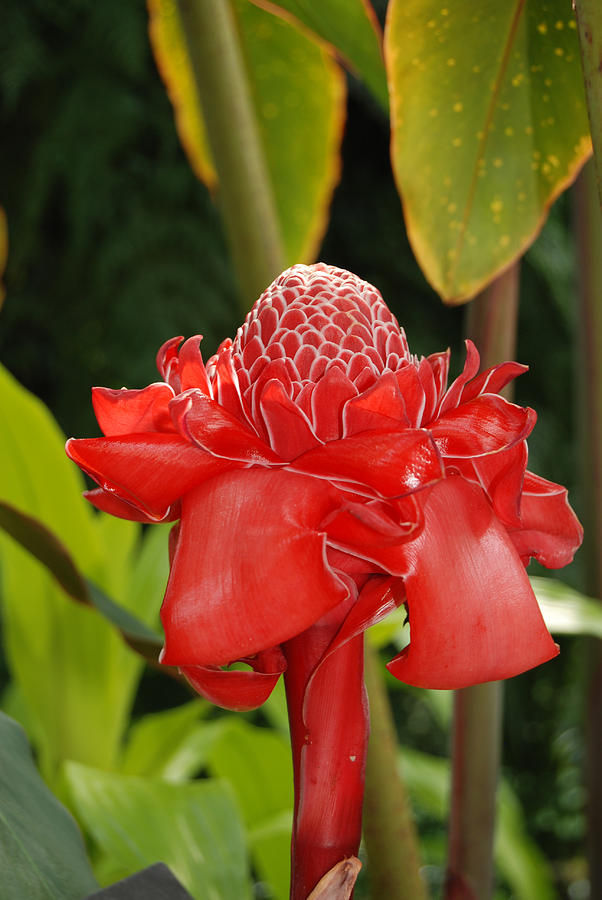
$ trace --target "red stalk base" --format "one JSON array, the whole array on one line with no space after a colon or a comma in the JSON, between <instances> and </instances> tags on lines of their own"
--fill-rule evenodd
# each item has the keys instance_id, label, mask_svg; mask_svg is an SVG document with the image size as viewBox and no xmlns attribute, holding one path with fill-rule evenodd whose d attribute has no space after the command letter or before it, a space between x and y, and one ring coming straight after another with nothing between
<instances>
[{"instance_id":1,"label":"red stalk base","mask_svg":"<svg viewBox=\"0 0 602 900\"><path fill-rule=\"evenodd\" d=\"M366 755L369 726L367 699L363 679L363 635L354 638L317 666L339 626L339 622L323 621L285 644L283 648L288 664L285 678L292 746L295 790L295 803L292 844L291 900L305 900L322 877L339 862L357 854L360 841Z\"/></svg>"}]
</instances>

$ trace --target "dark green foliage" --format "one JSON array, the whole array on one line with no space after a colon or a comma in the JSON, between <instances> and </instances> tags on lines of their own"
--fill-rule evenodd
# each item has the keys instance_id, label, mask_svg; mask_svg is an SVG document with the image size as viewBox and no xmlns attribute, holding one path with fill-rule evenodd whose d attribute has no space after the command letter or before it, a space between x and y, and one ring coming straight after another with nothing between
<instances>
[{"instance_id":1,"label":"dark green foliage","mask_svg":"<svg viewBox=\"0 0 602 900\"><path fill-rule=\"evenodd\" d=\"M25 3L9 2L3 13L3 46L0 50L0 87L3 103L3 135L0 171L0 196L9 221L10 253L7 276L8 296L3 313L0 354L18 378L46 400L69 433L90 432L93 427L88 401L90 384L142 386L155 378L154 356L162 341L175 334L204 333L207 356L234 325L234 286L217 214L204 188L190 172L173 128L172 111L148 47L145 3L110 0L102 4L40 2Z\"/></svg>"}]
</instances>

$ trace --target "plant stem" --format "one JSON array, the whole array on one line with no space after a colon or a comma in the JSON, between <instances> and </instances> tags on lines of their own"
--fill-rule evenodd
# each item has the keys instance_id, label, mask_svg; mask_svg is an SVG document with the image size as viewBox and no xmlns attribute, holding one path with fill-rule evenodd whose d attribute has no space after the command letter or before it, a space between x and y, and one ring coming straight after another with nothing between
<instances>
[{"instance_id":1,"label":"plant stem","mask_svg":"<svg viewBox=\"0 0 602 900\"><path fill-rule=\"evenodd\" d=\"M583 517L585 529L584 552L587 570L587 592L593 596L602 597L602 257L602 217L597 199L593 164L588 162L575 186L580 291L579 395L581 402L581 445L583 452ZM602 859L599 852L602 842L602 770L599 763L602 758L602 641L591 639L589 643L589 682L587 696L587 760L590 880L590 897L602 897Z\"/></svg>"},{"instance_id":2,"label":"plant stem","mask_svg":"<svg viewBox=\"0 0 602 900\"><path fill-rule=\"evenodd\" d=\"M503 692L502 683L496 682L476 686L457 691L454 698L454 710L450 830L446 895L449 900L484 900L491 896L493 885L493 847L495 827L495 802L500 756ZM481 353L482 369L514 357L518 310L519 266L517 262L500 276L470 304L467 317L467 331Z\"/></svg>"},{"instance_id":3,"label":"plant stem","mask_svg":"<svg viewBox=\"0 0 602 900\"><path fill-rule=\"evenodd\" d=\"M366 684L368 689L371 725L367 764L363 830L370 867L371 892L374 897L389 897L398 900L426 900L428 893L419 871L420 861L418 841L410 804L404 783L399 772L398 749L393 719L378 654L367 641L366 652Z\"/></svg>"},{"instance_id":4,"label":"plant stem","mask_svg":"<svg viewBox=\"0 0 602 900\"><path fill-rule=\"evenodd\" d=\"M295 792L292 849L291 900L305 900L321 878L338 863L347 858L357 856L360 841L365 769L369 726L366 694L363 679L363 634L352 639L320 663L324 653L341 622L328 622L327 618L286 643L282 648L288 663L285 681L292 746Z\"/></svg>"},{"instance_id":5,"label":"plant stem","mask_svg":"<svg viewBox=\"0 0 602 900\"><path fill-rule=\"evenodd\" d=\"M574 0L574 7L577 19L580 42L583 71L591 133L594 150L599 199L602 207L602 5L599 0Z\"/></svg>"},{"instance_id":6,"label":"plant stem","mask_svg":"<svg viewBox=\"0 0 602 900\"><path fill-rule=\"evenodd\" d=\"M219 178L219 200L233 259L241 290L245 311L281 270L286 268L280 228L264 151L253 105L234 14L230 0L176 0L201 102L212 156Z\"/></svg>"}]
</instances>

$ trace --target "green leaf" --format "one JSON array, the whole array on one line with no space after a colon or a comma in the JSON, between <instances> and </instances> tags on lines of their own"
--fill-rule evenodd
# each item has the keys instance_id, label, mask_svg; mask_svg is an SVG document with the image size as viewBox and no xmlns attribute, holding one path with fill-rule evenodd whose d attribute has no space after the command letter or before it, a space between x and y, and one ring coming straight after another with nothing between
<instances>
[{"instance_id":1,"label":"green leaf","mask_svg":"<svg viewBox=\"0 0 602 900\"><path fill-rule=\"evenodd\" d=\"M86 856L82 838L71 816L51 793L40 777L34 765L25 734L19 726L0 712L0 866L3 900L76 900L98 889Z\"/></svg>"},{"instance_id":2,"label":"green leaf","mask_svg":"<svg viewBox=\"0 0 602 900\"><path fill-rule=\"evenodd\" d=\"M278 898L287 898L290 876L289 858L293 800L293 780L290 744L280 735L265 729L255 727L238 718L223 719L222 729L209 750L207 764L212 773L227 780L233 786L247 826L255 867L263 879L269 883Z\"/></svg>"},{"instance_id":3,"label":"green leaf","mask_svg":"<svg viewBox=\"0 0 602 900\"><path fill-rule=\"evenodd\" d=\"M537 0L514 0L505 4L484 0L464 0L448 7L434 0L390 0L384 48L391 94L394 171L404 208L408 234L418 260L428 280L447 303L467 301L526 250L540 230L552 201L570 184L591 150L575 22L570 6L563 0L550 0L544 6Z\"/></svg>"},{"instance_id":4,"label":"green leaf","mask_svg":"<svg viewBox=\"0 0 602 900\"><path fill-rule=\"evenodd\" d=\"M150 661L156 662L162 645L160 636L126 609L118 605L80 573L67 550L51 531L34 518L23 513L0 500L0 527L49 570L65 592L78 602L96 607L106 619L118 628L128 643Z\"/></svg>"},{"instance_id":5,"label":"green leaf","mask_svg":"<svg viewBox=\"0 0 602 900\"><path fill-rule=\"evenodd\" d=\"M172 781L184 780L198 773L204 761L197 738L198 732L204 733L210 730L206 724L199 725L200 719L212 707L206 701L196 700L172 709L146 715L132 726L123 754L120 767L121 773L151 777L157 777Z\"/></svg>"},{"instance_id":6,"label":"green leaf","mask_svg":"<svg viewBox=\"0 0 602 900\"><path fill-rule=\"evenodd\" d=\"M76 763L68 763L64 769L76 812L100 848L111 859L115 881L159 861L165 862L196 900L241 900L250 896L250 890L243 825L229 785L215 780L183 783L172 783L99 771Z\"/></svg>"},{"instance_id":7,"label":"green leaf","mask_svg":"<svg viewBox=\"0 0 602 900\"><path fill-rule=\"evenodd\" d=\"M540 606L541 611L548 628L553 634L587 635L602 638L602 604L597 600L587 597L555 579L535 576L531 576L531 582Z\"/></svg>"},{"instance_id":8,"label":"green leaf","mask_svg":"<svg viewBox=\"0 0 602 900\"><path fill-rule=\"evenodd\" d=\"M236 16L250 87L282 232L287 264L313 261L327 223L327 213L333 190L339 175L339 149L343 128L345 88L343 73L327 52L292 26L245 0L235 0L233 7ZM201 107L178 13L176 0L149 0L151 42L158 67L175 110L176 128L195 174L212 188L216 183L216 174L210 156Z\"/></svg>"},{"instance_id":9,"label":"green leaf","mask_svg":"<svg viewBox=\"0 0 602 900\"><path fill-rule=\"evenodd\" d=\"M114 628L89 608L74 603L51 574L17 543L0 533L1 579L3 611L3 638L9 670L18 687L27 710L24 720L30 722L44 776L52 783L61 760L69 758L106 768L114 766L143 662L127 648ZM0 367L0 491L4 522L41 549L64 585L76 594L83 592L82 575L93 579L99 590L85 586L86 593L94 591L96 603L104 604L103 585L118 586L123 592L117 598L124 607L130 600L124 572L134 553L134 540L141 530L134 522L105 526L80 495L85 486L81 473L64 455L64 437L44 405L20 386L5 369ZM123 547L117 552L114 528L118 528ZM18 519L15 509L36 520ZM134 535L126 540L125 529ZM116 555L120 565L112 566Z\"/></svg>"},{"instance_id":10,"label":"green leaf","mask_svg":"<svg viewBox=\"0 0 602 900\"><path fill-rule=\"evenodd\" d=\"M306 28L319 39L326 41L341 58L350 70L364 80L384 109L388 111L388 92L381 46L382 38L378 21L369 2L362 0L323 0L319 3L308 3L303 0L252 0L256 5Z\"/></svg>"}]
</instances>

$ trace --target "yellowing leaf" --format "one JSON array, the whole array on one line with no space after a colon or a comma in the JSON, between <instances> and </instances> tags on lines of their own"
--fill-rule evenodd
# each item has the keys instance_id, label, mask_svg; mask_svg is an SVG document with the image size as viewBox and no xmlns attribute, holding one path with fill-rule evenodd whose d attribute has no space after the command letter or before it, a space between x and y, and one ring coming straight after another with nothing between
<instances>
[{"instance_id":1,"label":"yellowing leaf","mask_svg":"<svg viewBox=\"0 0 602 900\"><path fill-rule=\"evenodd\" d=\"M527 248L542 227L550 203L570 184L591 151L575 21L569 4L561 0L515 0L503 4L493 0L461 0L449 6L434 0L391 0L385 32L385 53L391 93L393 141L392 160L412 246L425 275L446 302L457 303L471 298Z\"/></svg>"},{"instance_id":2,"label":"yellowing leaf","mask_svg":"<svg viewBox=\"0 0 602 900\"><path fill-rule=\"evenodd\" d=\"M186 48L184 35L177 7L177 0L148 0L149 19L149 36L157 65L174 109L177 130L182 144L194 173L211 189L215 186L217 178L211 158L197 90L192 67Z\"/></svg>"},{"instance_id":3,"label":"yellowing leaf","mask_svg":"<svg viewBox=\"0 0 602 900\"><path fill-rule=\"evenodd\" d=\"M287 19L300 24L332 47L350 69L363 80L384 108L388 110L388 93L381 46L382 38L379 24L369 0L322 0L318 3L308 3L303 0L252 0L255 4Z\"/></svg>"},{"instance_id":4,"label":"yellowing leaf","mask_svg":"<svg viewBox=\"0 0 602 900\"><path fill-rule=\"evenodd\" d=\"M312 261L325 229L329 204L340 171L339 152L344 116L345 86L343 73L327 51L290 24L255 6L247 0L233 0L232 6L236 19L246 71L279 219L287 264ZM175 0L149 0L151 44L174 107L178 132L194 172L211 188L216 184L216 175L210 156L200 102Z\"/></svg>"}]
</instances>

